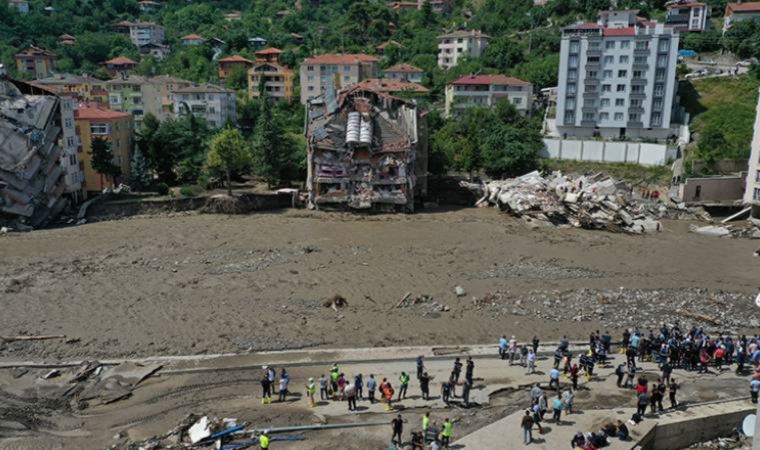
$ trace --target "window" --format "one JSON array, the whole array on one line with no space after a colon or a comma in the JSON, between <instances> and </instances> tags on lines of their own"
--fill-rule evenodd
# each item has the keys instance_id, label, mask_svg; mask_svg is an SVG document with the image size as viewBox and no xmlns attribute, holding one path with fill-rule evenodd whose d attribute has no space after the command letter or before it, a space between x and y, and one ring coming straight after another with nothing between
<instances>
[{"instance_id":1,"label":"window","mask_svg":"<svg viewBox=\"0 0 760 450\"><path fill-rule=\"evenodd\" d=\"M75 141L73 137L67 137L66 139L67 145L68 147L72 147L75 145Z\"/></svg>"},{"instance_id":2,"label":"window","mask_svg":"<svg viewBox=\"0 0 760 450\"><path fill-rule=\"evenodd\" d=\"M664 81L665 79L666 74L666 70L663 68L657 68L655 72L655 80L658 81Z\"/></svg>"},{"instance_id":3,"label":"window","mask_svg":"<svg viewBox=\"0 0 760 450\"><path fill-rule=\"evenodd\" d=\"M659 51L662 52L666 52L669 50L670 46L670 41L668 40L661 40L659 43Z\"/></svg>"},{"instance_id":4,"label":"window","mask_svg":"<svg viewBox=\"0 0 760 450\"><path fill-rule=\"evenodd\" d=\"M521 105L522 103L522 98L520 97L515 97L512 99L512 103L515 105Z\"/></svg>"},{"instance_id":5,"label":"window","mask_svg":"<svg viewBox=\"0 0 760 450\"><path fill-rule=\"evenodd\" d=\"M619 63L624 64L628 64L629 62L629 56L627 55L623 55L619 56Z\"/></svg>"},{"instance_id":6,"label":"window","mask_svg":"<svg viewBox=\"0 0 760 450\"><path fill-rule=\"evenodd\" d=\"M589 42L589 49L596 50L598 50L600 47L600 42L596 41L593 41Z\"/></svg>"},{"instance_id":7,"label":"window","mask_svg":"<svg viewBox=\"0 0 760 450\"><path fill-rule=\"evenodd\" d=\"M632 88L632 93L642 93L643 91L643 86L639 85L633 85Z\"/></svg>"},{"instance_id":8,"label":"window","mask_svg":"<svg viewBox=\"0 0 760 450\"><path fill-rule=\"evenodd\" d=\"M109 98L109 103L113 105L118 105L122 102L120 102L120 97L118 96L112 96L110 97Z\"/></svg>"},{"instance_id":9,"label":"window","mask_svg":"<svg viewBox=\"0 0 760 450\"><path fill-rule=\"evenodd\" d=\"M597 92L597 86L595 85L590 85L586 86L586 92Z\"/></svg>"},{"instance_id":10,"label":"window","mask_svg":"<svg viewBox=\"0 0 760 450\"><path fill-rule=\"evenodd\" d=\"M640 107L641 103L641 100L637 99L631 99L630 102L630 107Z\"/></svg>"},{"instance_id":11,"label":"window","mask_svg":"<svg viewBox=\"0 0 760 450\"><path fill-rule=\"evenodd\" d=\"M567 85L567 87L568 93L573 94L577 93L576 92L576 85L575 83L571 83Z\"/></svg>"},{"instance_id":12,"label":"window","mask_svg":"<svg viewBox=\"0 0 760 450\"><path fill-rule=\"evenodd\" d=\"M629 49L630 47L630 41L621 41L620 45L621 49Z\"/></svg>"},{"instance_id":13,"label":"window","mask_svg":"<svg viewBox=\"0 0 760 450\"><path fill-rule=\"evenodd\" d=\"M570 55L568 62L569 66L570 67L574 68L578 66L578 56L576 55Z\"/></svg>"},{"instance_id":14,"label":"window","mask_svg":"<svg viewBox=\"0 0 760 450\"><path fill-rule=\"evenodd\" d=\"M343 68L345 72L349 72L351 69L351 65L344 65Z\"/></svg>"},{"instance_id":15,"label":"window","mask_svg":"<svg viewBox=\"0 0 760 450\"><path fill-rule=\"evenodd\" d=\"M64 121L64 127L69 129L73 127L73 122L71 118L66 118Z\"/></svg>"},{"instance_id":16,"label":"window","mask_svg":"<svg viewBox=\"0 0 760 450\"><path fill-rule=\"evenodd\" d=\"M634 64L647 64L647 62L648 58L645 56L636 56L634 59Z\"/></svg>"},{"instance_id":17,"label":"window","mask_svg":"<svg viewBox=\"0 0 760 450\"><path fill-rule=\"evenodd\" d=\"M627 76L627 70L619 70L618 73L618 77L622 78L626 78Z\"/></svg>"},{"instance_id":18,"label":"window","mask_svg":"<svg viewBox=\"0 0 760 450\"><path fill-rule=\"evenodd\" d=\"M307 81L314 81L315 77L312 75L308 75L307 77Z\"/></svg>"},{"instance_id":19,"label":"window","mask_svg":"<svg viewBox=\"0 0 760 450\"><path fill-rule=\"evenodd\" d=\"M568 74L567 76L568 80L576 80L577 78L577 69L570 69L568 70Z\"/></svg>"},{"instance_id":20,"label":"window","mask_svg":"<svg viewBox=\"0 0 760 450\"><path fill-rule=\"evenodd\" d=\"M619 92L625 92L626 90L626 85L624 84L618 84L616 87L616 91Z\"/></svg>"},{"instance_id":21,"label":"window","mask_svg":"<svg viewBox=\"0 0 760 450\"><path fill-rule=\"evenodd\" d=\"M634 70L633 73L633 78L636 79L641 78L642 76L642 71L638 70Z\"/></svg>"},{"instance_id":22,"label":"window","mask_svg":"<svg viewBox=\"0 0 760 450\"><path fill-rule=\"evenodd\" d=\"M579 52L580 44L578 41L571 41L570 44L569 49L570 53L577 53Z\"/></svg>"},{"instance_id":23,"label":"window","mask_svg":"<svg viewBox=\"0 0 760 450\"><path fill-rule=\"evenodd\" d=\"M570 111L566 111L565 114L564 121L566 124L569 123L574 123L574 112ZM760 189L757 190L760 191Z\"/></svg>"},{"instance_id":24,"label":"window","mask_svg":"<svg viewBox=\"0 0 760 450\"><path fill-rule=\"evenodd\" d=\"M573 98L568 98L566 101L565 109L575 109L575 99Z\"/></svg>"},{"instance_id":25,"label":"window","mask_svg":"<svg viewBox=\"0 0 760 450\"><path fill-rule=\"evenodd\" d=\"M760 182L760 171L759 169L756 173L756 180L754 181L759 182Z\"/></svg>"},{"instance_id":26,"label":"window","mask_svg":"<svg viewBox=\"0 0 760 450\"><path fill-rule=\"evenodd\" d=\"M605 44L606 49L614 49L615 47L615 42L613 41L607 41Z\"/></svg>"},{"instance_id":27,"label":"window","mask_svg":"<svg viewBox=\"0 0 760 450\"><path fill-rule=\"evenodd\" d=\"M602 85L602 92L611 92L611 85L609 84L606 84Z\"/></svg>"},{"instance_id":28,"label":"window","mask_svg":"<svg viewBox=\"0 0 760 450\"><path fill-rule=\"evenodd\" d=\"M607 79L612 77L613 71L611 70L604 70L603 73L603 78Z\"/></svg>"},{"instance_id":29,"label":"window","mask_svg":"<svg viewBox=\"0 0 760 450\"><path fill-rule=\"evenodd\" d=\"M90 126L90 133L93 135L107 135L109 132L109 128L108 124L102 123L92 123Z\"/></svg>"},{"instance_id":30,"label":"window","mask_svg":"<svg viewBox=\"0 0 760 450\"><path fill-rule=\"evenodd\" d=\"M609 113L608 112L604 112L600 113L599 119L604 121L609 120Z\"/></svg>"},{"instance_id":31,"label":"window","mask_svg":"<svg viewBox=\"0 0 760 450\"><path fill-rule=\"evenodd\" d=\"M647 50L649 47L649 41L640 41L636 42L636 50Z\"/></svg>"},{"instance_id":32,"label":"window","mask_svg":"<svg viewBox=\"0 0 760 450\"><path fill-rule=\"evenodd\" d=\"M310 91L314 91L314 86L308 86L307 90Z\"/></svg>"},{"instance_id":33,"label":"window","mask_svg":"<svg viewBox=\"0 0 760 450\"><path fill-rule=\"evenodd\" d=\"M614 120L616 121L620 121L624 120L624 116L622 112L618 112L614 114Z\"/></svg>"},{"instance_id":34,"label":"window","mask_svg":"<svg viewBox=\"0 0 760 450\"><path fill-rule=\"evenodd\" d=\"M664 85L662 84L656 84L654 90L654 95L657 96L662 96L664 93Z\"/></svg>"},{"instance_id":35,"label":"window","mask_svg":"<svg viewBox=\"0 0 760 450\"><path fill-rule=\"evenodd\" d=\"M653 113L651 119L651 125L654 126L661 126L662 124L662 117L660 113Z\"/></svg>"},{"instance_id":36,"label":"window","mask_svg":"<svg viewBox=\"0 0 760 450\"><path fill-rule=\"evenodd\" d=\"M624 106L625 102L625 99L617 98L619 99L615 99L615 106Z\"/></svg>"},{"instance_id":37,"label":"window","mask_svg":"<svg viewBox=\"0 0 760 450\"><path fill-rule=\"evenodd\" d=\"M587 100L585 103L585 106L590 107L596 108L597 104L596 100L592 99L591 100Z\"/></svg>"},{"instance_id":38,"label":"window","mask_svg":"<svg viewBox=\"0 0 760 450\"><path fill-rule=\"evenodd\" d=\"M753 200L760 200L760 188L755 188L753 194Z\"/></svg>"},{"instance_id":39,"label":"window","mask_svg":"<svg viewBox=\"0 0 760 450\"><path fill-rule=\"evenodd\" d=\"M594 113L584 113L583 116L583 120L594 120Z\"/></svg>"},{"instance_id":40,"label":"window","mask_svg":"<svg viewBox=\"0 0 760 450\"><path fill-rule=\"evenodd\" d=\"M608 55L604 57L604 63L606 64L610 64L614 63L614 56L610 55Z\"/></svg>"},{"instance_id":41,"label":"window","mask_svg":"<svg viewBox=\"0 0 760 450\"><path fill-rule=\"evenodd\" d=\"M664 103L662 98L656 98L653 103L653 108L657 110L663 109L662 108Z\"/></svg>"},{"instance_id":42,"label":"window","mask_svg":"<svg viewBox=\"0 0 760 450\"><path fill-rule=\"evenodd\" d=\"M587 78L592 79L596 79L598 75L598 72L596 71L588 71L587 76Z\"/></svg>"},{"instance_id":43,"label":"window","mask_svg":"<svg viewBox=\"0 0 760 450\"><path fill-rule=\"evenodd\" d=\"M608 98L602 98L600 103L601 107L609 107L610 105L610 99Z\"/></svg>"},{"instance_id":44,"label":"window","mask_svg":"<svg viewBox=\"0 0 760 450\"><path fill-rule=\"evenodd\" d=\"M629 114L629 121L630 121L634 122L639 121L639 114Z\"/></svg>"},{"instance_id":45,"label":"window","mask_svg":"<svg viewBox=\"0 0 760 450\"><path fill-rule=\"evenodd\" d=\"M587 60L588 63L593 64L598 64L599 62L599 57L588 57Z\"/></svg>"},{"instance_id":46,"label":"window","mask_svg":"<svg viewBox=\"0 0 760 450\"><path fill-rule=\"evenodd\" d=\"M657 60L657 67L663 67L667 66L668 58L668 56L666 55L658 55Z\"/></svg>"}]
</instances>

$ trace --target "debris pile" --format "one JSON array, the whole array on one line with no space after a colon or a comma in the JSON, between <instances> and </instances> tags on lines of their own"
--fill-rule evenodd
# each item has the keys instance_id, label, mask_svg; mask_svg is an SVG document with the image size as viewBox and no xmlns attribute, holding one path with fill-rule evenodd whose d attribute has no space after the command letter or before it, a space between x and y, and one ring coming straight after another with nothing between
<instances>
[{"instance_id":1,"label":"debris pile","mask_svg":"<svg viewBox=\"0 0 760 450\"><path fill-rule=\"evenodd\" d=\"M549 225L567 225L578 228L636 233L661 231L661 224L656 220L666 216L668 208L664 205L652 200L640 201L634 198L630 187L603 174L570 178L557 171L553 172L547 177L542 176L538 170L513 179L488 181L481 185L463 182L462 186L483 195L477 205L492 205L533 222Z\"/></svg>"},{"instance_id":2,"label":"debris pile","mask_svg":"<svg viewBox=\"0 0 760 450\"><path fill-rule=\"evenodd\" d=\"M690 231L697 234L713 237L725 237L751 239L760 239L760 227L755 226L748 222L746 224L717 226L713 225L699 227L694 225L690 226Z\"/></svg>"}]
</instances>

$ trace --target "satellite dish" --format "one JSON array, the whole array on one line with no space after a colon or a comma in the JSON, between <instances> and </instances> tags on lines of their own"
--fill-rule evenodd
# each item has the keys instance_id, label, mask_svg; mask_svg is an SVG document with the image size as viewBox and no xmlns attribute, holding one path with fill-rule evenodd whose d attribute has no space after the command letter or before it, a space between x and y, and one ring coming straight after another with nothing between
<instances>
[{"instance_id":1,"label":"satellite dish","mask_svg":"<svg viewBox=\"0 0 760 450\"><path fill-rule=\"evenodd\" d=\"M742 431L745 436L753 437L755 432L756 414L751 414L744 418L742 425Z\"/></svg>"}]
</instances>

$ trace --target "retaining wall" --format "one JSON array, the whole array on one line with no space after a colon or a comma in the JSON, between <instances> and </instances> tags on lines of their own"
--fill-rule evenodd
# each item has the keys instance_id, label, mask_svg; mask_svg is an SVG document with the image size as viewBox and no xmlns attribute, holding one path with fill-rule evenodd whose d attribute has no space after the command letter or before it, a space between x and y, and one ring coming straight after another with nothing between
<instances>
[{"instance_id":1,"label":"retaining wall","mask_svg":"<svg viewBox=\"0 0 760 450\"><path fill-rule=\"evenodd\" d=\"M677 150L664 144L659 144L631 142L585 140L570 140L543 138L544 147L539 154L542 157L563 160L570 160L615 163L630 163L650 166L667 164L675 158Z\"/></svg>"}]
</instances>

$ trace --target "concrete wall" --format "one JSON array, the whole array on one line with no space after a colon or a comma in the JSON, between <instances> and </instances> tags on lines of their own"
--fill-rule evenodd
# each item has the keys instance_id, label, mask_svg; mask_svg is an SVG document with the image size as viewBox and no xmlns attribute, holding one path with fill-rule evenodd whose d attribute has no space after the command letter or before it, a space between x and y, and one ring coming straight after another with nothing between
<instances>
[{"instance_id":1,"label":"concrete wall","mask_svg":"<svg viewBox=\"0 0 760 450\"><path fill-rule=\"evenodd\" d=\"M616 163L623 162L651 166L668 164L674 158L675 152L669 149L667 145L631 142L612 142L589 140L566 140L545 138L544 147L539 154L541 157L554 159Z\"/></svg>"},{"instance_id":2,"label":"concrete wall","mask_svg":"<svg viewBox=\"0 0 760 450\"><path fill-rule=\"evenodd\" d=\"M688 203L696 202L707 203L712 203L736 201L741 200L744 190L745 178L740 175L735 177L690 178L679 186L679 196L682 201ZM696 196L698 186L700 189L700 195Z\"/></svg>"}]
</instances>

